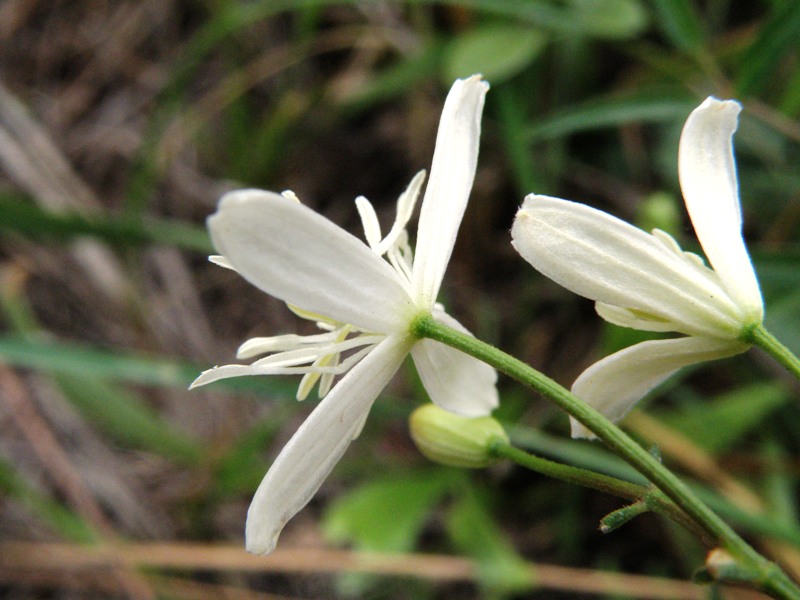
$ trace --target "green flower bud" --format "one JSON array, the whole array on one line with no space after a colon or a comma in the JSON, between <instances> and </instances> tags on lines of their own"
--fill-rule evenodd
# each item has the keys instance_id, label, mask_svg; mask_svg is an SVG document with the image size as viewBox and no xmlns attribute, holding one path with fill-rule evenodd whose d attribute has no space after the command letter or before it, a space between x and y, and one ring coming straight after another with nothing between
<instances>
[{"instance_id":1,"label":"green flower bud","mask_svg":"<svg viewBox=\"0 0 800 600\"><path fill-rule=\"evenodd\" d=\"M497 442L508 444L509 438L499 423L491 417L467 417L456 415L433 404L426 404L414 410L409 419L411 436L420 452L432 461L451 466L474 468L484 467L496 460L490 453L492 445Z\"/></svg>"}]
</instances>

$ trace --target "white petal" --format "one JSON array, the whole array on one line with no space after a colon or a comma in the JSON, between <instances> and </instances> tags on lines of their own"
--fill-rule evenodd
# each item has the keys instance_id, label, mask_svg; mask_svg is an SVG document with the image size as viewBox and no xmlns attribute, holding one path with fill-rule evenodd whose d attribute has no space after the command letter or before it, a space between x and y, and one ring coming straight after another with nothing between
<instances>
[{"instance_id":1,"label":"white petal","mask_svg":"<svg viewBox=\"0 0 800 600\"><path fill-rule=\"evenodd\" d=\"M266 554L274 549L279 535L287 521L307 504L344 453L360 429L374 401L399 367L408 350L408 342L402 338L393 336L388 338L342 379L308 417L275 460L256 492L249 509L246 526L246 549L254 554Z\"/></svg>"},{"instance_id":2,"label":"white petal","mask_svg":"<svg viewBox=\"0 0 800 600\"><path fill-rule=\"evenodd\" d=\"M489 86L476 75L468 79L456 81L447 96L440 121L429 180L424 197L419 222L415 253L413 286L416 291L416 301L420 307L430 308L436 300L444 273L452 252L458 228L465 210L475 174L479 146L480 124L485 95Z\"/></svg>"},{"instance_id":3,"label":"white petal","mask_svg":"<svg viewBox=\"0 0 800 600\"><path fill-rule=\"evenodd\" d=\"M362 242L309 208L275 193L256 190L242 190L225 195L220 201L218 211L208 219L208 226L214 245L244 278L267 293L302 309L368 330L386 332L404 328L412 309L410 300L396 272Z\"/></svg>"},{"instance_id":4,"label":"white petal","mask_svg":"<svg viewBox=\"0 0 800 600\"><path fill-rule=\"evenodd\" d=\"M595 307L596 312L605 320L616 325L629 328L646 331L661 332L669 332L674 331L674 325L670 322L657 319L650 315L646 315L632 310L611 305L600 302L596 302Z\"/></svg>"},{"instance_id":5,"label":"white petal","mask_svg":"<svg viewBox=\"0 0 800 600\"><path fill-rule=\"evenodd\" d=\"M487 415L498 406L499 402L496 386L497 374L493 368L474 358L441 343L428 339L422 339L413 346L411 354L423 384L432 401L442 408L459 415L474 417ZM434 311L434 317L449 326L465 333L469 333L463 326L450 316L438 311Z\"/></svg>"},{"instance_id":6,"label":"white petal","mask_svg":"<svg viewBox=\"0 0 800 600\"><path fill-rule=\"evenodd\" d=\"M736 341L694 337L683 337L674 339L642 342L613 354L592 365L577 378L572 387L573 393L614 422L621 419L651 390L679 369L692 364L732 356L745 351L749 347ZM572 437L591 438L596 437L579 422L571 417Z\"/></svg>"},{"instance_id":7,"label":"white petal","mask_svg":"<svg viewBox=\"0 0 800 600\"><path fill-rule=\"evenodd\" d=\"M675 330L691 334L734 338L740 335L742 314L719 283L719 279L711 270L676 252L658 238L603 212L579 203L543 196L529 195L517 215L512 230L513 245L522 256L538 270L561 285L580 295L603 303L636 310L675 324Z\"/></svg>"},{"instance_id":8,"label":"white petal","mask_svg":"<svg viewBox=\"0 0 800 600\"><path fill-rule=\"evenodd\" d=\"M210 255L208 258L209 262L221 267L231 270L235 270L234 268L224 256L216 255Z\"/></svg>"},{"instance_id":9,"label":"white petal","mask_svg":"<svg viewBox=\"0 0 800 600\"><path fill-rule=\"evenodd\" d=\"M706 255L721 279L729 294L754 322L760 322L763 316L763 306L759 285L742 237L742 220L735 161L733 151L733 138L741 106L735 101L721 101L710 97L691 113L683 129L679 149L679 171L682 190L693 225Z\"/></svg>"}]
</instances>

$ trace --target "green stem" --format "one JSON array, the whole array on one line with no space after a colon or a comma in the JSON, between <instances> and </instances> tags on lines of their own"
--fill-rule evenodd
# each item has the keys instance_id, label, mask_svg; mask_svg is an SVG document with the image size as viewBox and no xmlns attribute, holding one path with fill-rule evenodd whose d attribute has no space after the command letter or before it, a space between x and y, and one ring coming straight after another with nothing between
<instances>
[{"instance_id":1,"label":"green stem","mask_svg":"<svg viewBox=\"0 0 800 600\"><path fill-rule=\"evenodd\" d=\"M506 443L496 443L490 450L492 456L506 458L521 466L544 475L567 482L576 484L630 500L639 500L648 494L648 487L629 482L586 469L566 465L531 454L523 450Z\"/></svg>"},{"instance_id":2,"label":"green stem","mask_svg":"<svg viewBox=\"0 0 800 600\"><path fill-rule=\"evenodd\" d=\"M748 330L742 337L743 341L750 343L759 347L768 353L780 363L798 379L800 380L800 359L795 355L762 325L758 326Z\"/></svg>"},{"instance_id":3,"label":"green stem","mask_svg":"<svg viewBox=\"0 0 800 600\"><path fill-rule=\"evenodd\" d=\"M573 394L548 377L515 358L488 344L436 321L429 313L415 318L410 332L420 338L430 338L457 349L486 363L538 392L553 402L588 428L611 449L635 468L692 518L708 534L738 560L750 565L756 574L751 584L777 598L800 599L800 589L775 565L759 554L725 522L707 506L676 476L620 429Z\"/></svg>"},{"instance_id":4,"label":"green stem","mask_svg":"<svg viewBox=\"0 0 800 600\"><path fill-rule=\"evenodd\" d=\"M593 471L560 463L534 455L504 442L497 442L489 449L493 456L508 459L525 468L552 478L587 487L625 499L643 503L646 508L670 518L680 524L705 541L709 541L704 531L678 507L655 488L637 484Z\"/></svg>"}]
</instances>

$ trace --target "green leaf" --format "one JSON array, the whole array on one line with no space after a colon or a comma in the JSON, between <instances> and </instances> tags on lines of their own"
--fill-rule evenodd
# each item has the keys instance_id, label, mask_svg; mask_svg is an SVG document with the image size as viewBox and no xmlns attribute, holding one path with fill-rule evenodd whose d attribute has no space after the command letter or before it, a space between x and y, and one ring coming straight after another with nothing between
<instances>
[{"instance_id":1,"label":"green leaf","mask_svg":"<svg viewBox=\"0 0 800 600\"><path fill-rule=\"evenodd\" d=\"M9 335L0 337L0 360L11 366L33 369L51 373L78 375L107 381L112 380L151 385L177 387L187 389L189 385L206 366L191 364L168 358L112 351L86 345L50 341L44 338L32 338ZM224 389L244 390L280 396L295 396L296 385L287 380L270 377L247 377L219 381L206 387L208 391Z\"/></svg>"},{"instance_id":2,"label":"green leaf","mask_svg":"<svg viewBox=\"0 0 800 600\"><path fill-rule=\"evenodd\" d=\"M800 2L790 1L775 4L777 10L766 24L756 30L758 36L750 45L740 63L740 69L736 84L736 96L741 97L755 95L764 90L766 86L774 82L774 73L780 64L782 56L797 49L797 43L800 38Z\"/></svg>"},{"instance_id":3,"label":"green leaf","mask_svg":"<svg viewBox=\"0 0 800 600\"><path fill-rule=\"evenodd\" d=\"M109 217L101 215L86 216L72 213L64 214L55 214L40 207L31 202L7 196L0 196L0 212L4 217L0 222L0 231L9 231L38 239L49 239L59 241L72 239L79 236L94 236L116 246L152 244L164 244L208 254L215 252L205 228L176 221L152 218L134 219L126 217Z\"/></svg>"},{"instance_id":4,"label":"green leaf","mask_svg":"<svg viewBox=\"0 0 800 600\"><path fill-rule=\"evenodd\" d=\"M550 31L571 36L584 35L593 37L617 39L634 37L643 32L647 25L647 14L639 0L572 0L568 2L504 0L414 0L413 4L446 4L470 8L490 14L512 18L520 22L526 22Z\"/></svg>"},{"instance_id":5,"label":"green leaf","mask_svg":"<svg viewBox=\"0 0 800 600\"><path fill-rule=\"evenodd\" d=\"M460 493L447 518L447 531L456 546L464 553L474 558L478 564L481 584L488 589L506 592L519 591L533 587L534 579L528 566L514 548L494 521L486 504L472 488L466 488Z\"/></svg>"},{"instance_id":6,"label":"green leaf","mask_svg":"<svg viewBox=\"0 0 800 600\"><path fill-rule=\"evenodd\" d=\"M549 40L544 33L532 27L524 27L516 25L490 24L453 38L446 51L442 76L444 81L449 84L455 79L467 77L473 74L480 73L493 84L498 84L509 79L527 67L541 52Z\"/></svg>"},{"instance_id":7,"label":"green leaf","mask_svg":"<svg viewBox=\"0 0 800 600\"><path fill-rule=\"evenodd\" d=\"M322 527L326 537L335 543L352 543L358 550L384 552L406 552L412 550L433 506L437 503L447 490L453 487L454 479L461 477L461 472L449 469L436 469L393 474L370 482L339 498L331 504L325 514Z\"/></svg>"},{"instance_id":8,"label":"green leaf","mask_svg":"<svg viewBox=\"0 0 800 600\"><path fill-rule=\"evenodd\" d=\"M386 67L382 70L377 72L367 81L362 85L348 91L348 95L340 99L346 111L354 113L364 110L377 103L407 94L419 81L435 73L441 66L444 45L438 41L428 44L417 53L399 62ZM451 85L453 81L448 81L447 86Z\"/></svg>"},{"instance_id":9,"label":"green leaf","mask_svg":"<svg viewBox=\"0 0 800 600\"><path fill-rule=\"evenodd\" d=\"M647 26L648 20L647 14L639 1L635 0L571 0L570 6L576 28L596 37L612 39L623 39L632 38L643 32Z\"/></svg>"},{"instance_id":10,"label":"green leaf","mask_svg":"<svg viewBox=\"0 0 800 600\"><path fill-rule=\"evenodd\" d=\"M596 99L582 104L563 109L555 114L538 119L535 124L527 130L526 135L529 142L558 138L579 132L618 126L636 122L673 122L685 119L698 103L691 97L666 94L657 95L652 92L626 96L614 96Z\"/></svg>"},{"instance_id":11,"label":"green leaf","mask_svg":"<svg viewBox=\"0 0 800 600\"><path fill-rule=\"evenodd\" d=\"M668 412L660 412L658 418L685 435L695 443L712 454L719 454L727 449L743 436L757 429L762 422L774 411L782 406L791 398L784 386L778 383L768 383L757 383L720 395L709 401Z\"/></svg>"},{"instance_id":12,"label":"green leaf","mask_svg":"<svg viewBox=\"0 0 800 600\"><path fill-rule=\"evenodd\" d=\"M654 0L654 6L658 17L655 21L656 25L661 29L674 46L683 51L693 54L698 52L703 44L704 31L690 0Z\"/></svg>"}]
</instances>

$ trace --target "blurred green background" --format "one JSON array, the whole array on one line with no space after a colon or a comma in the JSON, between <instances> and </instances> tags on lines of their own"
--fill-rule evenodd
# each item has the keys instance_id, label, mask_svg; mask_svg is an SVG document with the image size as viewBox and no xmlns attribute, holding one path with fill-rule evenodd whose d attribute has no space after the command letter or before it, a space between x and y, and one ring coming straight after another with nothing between
<instances>
[{"instance_id":1,"label":"blurred green background","mask_svg":"<svg viewBox=\"0 0 800 600\"><path fill-rule=\"evenodd\" d=\"M310 505L289 524L274 557L253 559L243 551L244 516L251 496L270 463L317 401L294 402L297 378L246 378L190 392L185 388L203 368L233 362L237 344L250 337L307 330L281 303L205 260L212 250L203 225L222 192L238 188L292 189L306 203L348 230L361 234L353 198L365 194L388 225L397 196L420 168L429 168L441 105L453 79L479 72L490 82L476 182L440 300L472 331L568 385L592 361L641 337L602 323L590 304L537 275L512 251L508 229L526 192L547 193L585 202L648 228L658 226L696 250L677 184L677 141L684 119L708 95L737 99L745 105L735 140L747 240L765 293L768 328L800 352L800 3L790 0L467 0L440 2L228 1L6 0L0 4L0 594L9 598L589 598L754 598L743 592L688 584L706 549L669 523L648 514L605 536L597 530L599 519L621 506L620 501L502 465L470 472L430 464L418 454L407 433L407 415L426 398L410 364L378 400L366 428ZM627 421L625 427L695 485L707 500L768 554L800 573L800 525L797 513L800 437L798 389L771 360L755 352L679 374ZM625 476L630 473L597 444L570 441L564 414L501 377L502 408L497 413L516 443L544 456ZM372 552L401 553L389 560L370 558Z\"/></svg>"}]
</instances>

